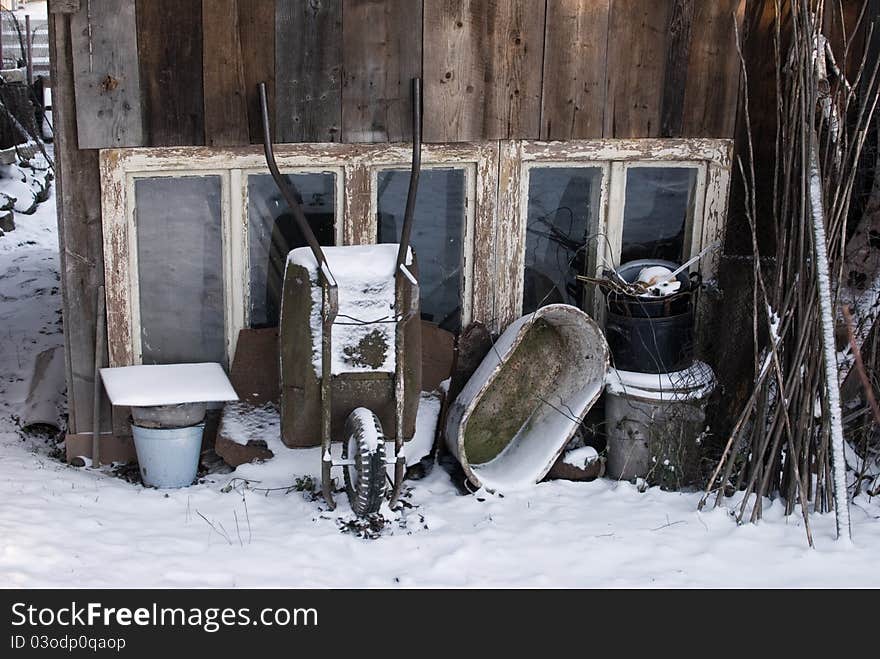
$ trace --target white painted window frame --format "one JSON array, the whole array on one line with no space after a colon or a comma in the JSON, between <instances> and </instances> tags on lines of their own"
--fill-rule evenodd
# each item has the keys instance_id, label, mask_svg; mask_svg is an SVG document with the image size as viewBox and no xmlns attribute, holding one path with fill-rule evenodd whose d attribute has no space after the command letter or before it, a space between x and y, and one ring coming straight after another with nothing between
<instances>
[{"instance_id":1,"label":"white painted window frame","mask_svg":"<svg viewBox=\"0 0 880 659\"><path fill-rule=\"evenodd\" d=\"M596 275L611 265L618 266L621 252L627 171L637 167L674 167L697 169L693 211L686 236L685 251L688 257L695 255L704 247L722 239L726 220L733 143L730 139L581 140L560 142L511 141L502 150L500 168L499 213L509 218L506 239L499 241L496 261L499 272L508 272L514 275L499 280L498 323L500 329L521 315L525 264L529 173L541 167L601 167L604 173L601 185L598 232L607 239L597 241L588 261L596 264ZM720 249L701 258L699 271L704 281L717 279ZM602 301L593 297L593 314L601 321L603 313ZM702 323L706 308L698 309L698 324Z\"/></svg>"},{"instance_id":2,"label":"white painted window frame","mask_svg":"<svg viewBox=\"0 0 880 659\"><path fill-rule=\"evenodd\" d=\"M649 139L645 140L583 140L563 142L540 142L513 140L473 143L423 145L423 166L466 169L467 201L461 285L463 322L480 321L497 333L520 315L522 300L529 167L603 167L599 230L610 235L610 247L594 255L599 268L604 258L616 264L620 251L626 169L638 166L698 166L698 190L690 236L690 253L723 238L731 169L732 140L717 139ZM141 363L137 270L137 254L133 182L137 177L221 175L227 360L231 363L239 330L247 326L249 283L247 232L247 174L268 172L261 147L234 148L168 147L101 150L102 210L110 365L119 366ZM371 244L377 239L376 208L378 170L409 167L411 147L405 144L288 144L275 147L279 168L286 173L336 171L336 235L338 244ZM720 249L702 258L698 268L705 282L717 278ZM698 324L704 312L698 309Z\"/></svg>"},{"instance_id":3,"label":"white painted window frame","mask_svg":"<svg viewBox=\"0 0 880 659\"><path fill-rule=\"evenodd\" d=\"M422 167L422 171L434 169L449 170L447 169L463 170L465 178L465 214L462 229L462 254L461 275L459 279L459 298L461 302L461 325L465 328L473 319L473 286L475 227L476 218L474 198L476 194L478 163L474 162L444 163L428 164ZM374 240L378 240L378 175L383 171L403 169L409 171L409 162L391 163L370 166L371 196L370 216L375 224Z\"/></svg>"},{"instance_id":4,"label":"white painted window frame","mask_svg":"<svg viewBox=\"0 0 880 659\"><path fill-rule=\"evenodd\" d=\"M142 362L134 182L138 178L207 176L220 175L226 359L231 365L239 330L248 326L249 304L249 269L247 176L268 173L262 150L257 147L232 148L170 147L156 148L107 149L100 152L105 277L108 314L108 342L110 366L134 365ZM309 173L332 172L336 173L336 244L371 244L377 239L375 178L379 169L409 168L412 147L403 145L294 144L276 146L276 160L282 173ZM474 234L494 236L497 159L497 145L449 144L423 146L423 167L463 168L466 172L467 200L461 284L463 316L468 323L472 317L483 320L491 305L492 291L473 284Z\"/></svg>"},{"instance_id":5,"label":"white painted window frame","mask_svg":"<svg viewBox=\"0 0 880 659\"><path fill-rule=\"evenodd\" d=\"M233 291L229 301L234 310L228 326L232 328L236 338L240 329L250 326L250 255L248 207L249 203L248 180L249 175L271 175L267 167L239 168L230 170L231 217L239 220L230 222L230 267L232 275L229 279L232 285ZM339 165L325 167L317 166L290 167L279 165L279 170L284 174L318 174L331 173L335 175L334 192L334 238L337 245L344 245L344 202L345 168ZM235 344L231 342L229 346L230 355L234 355Z\"/></svg>"},{"instance_id":6,"label":"white painted window frame","mask_svg":"<svg viewBox=\"0 0 880 659\"><path fill-rule=\"evenodd\" d=\"M142 364L142 337L140 317L140 293L135 194L136 180L141 179L170 178L182 178L181 174L146 172L128 172L125 177L126 193L131 202L125 208L128 242L129 264L126 275L129 291L131 322L131 346L135 364ZM230 235L231 218L229 189L230 175L229 170L205 169L186 175L188 177L217 177L220 183L221 229L221 249L223 273L222 277L224 308L224 328L231 326L234 316L234 294L227 278L231 270L230 247L234 244ZM227 356L229 353L229 337L225 335L224 340Z\"/></svg>"}]
</instances>

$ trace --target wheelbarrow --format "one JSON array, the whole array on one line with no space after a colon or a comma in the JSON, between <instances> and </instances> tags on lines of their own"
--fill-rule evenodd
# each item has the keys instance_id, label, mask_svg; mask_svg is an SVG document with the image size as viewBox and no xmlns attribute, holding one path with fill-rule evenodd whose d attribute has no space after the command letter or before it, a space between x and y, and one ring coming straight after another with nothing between
<instances>
[{"instance_id":1,"label":"wheelbarrow","mask_svg":"<svg viewBox=\"0 0 880 659\"><path fill-rule=\"evenodd\" d=\"M413 139L411 173L400 243L321 248L304 214L293 182L279 171L271 143L265 82L260 84L265 156L270 173L284 198L307 245L288 253L282 292L280 331L281 377L281 430L283 443L292 447L314 446L320 435L323 496L332 511L334 507L332 468L342 466L345 486L352 510L361 517L378 511L387 494L387 467L394 465L390 504L393 508L399 498L406 467L403 443L414 436L421 380L421 346L419 320L419 289L415 258L410 246L421 159L421 79L412 79ZM382 428L394 428L394 455L386 456L386 435ZM341 457L334 456L333 441L342 443Z\"/></svg>"}]
</instances>

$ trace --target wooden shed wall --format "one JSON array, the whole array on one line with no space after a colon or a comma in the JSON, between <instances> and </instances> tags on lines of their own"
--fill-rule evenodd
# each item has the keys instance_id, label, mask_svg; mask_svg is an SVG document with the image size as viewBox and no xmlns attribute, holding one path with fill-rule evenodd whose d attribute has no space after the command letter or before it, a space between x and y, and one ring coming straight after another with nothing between
<instances>
[{"instance_id":1,"label":"wooden shed wall","mask_svg":"<svg viewBox=\"0 0 880 659\"><path fill-rule=\"evenodd\" d=\"M408 79L419 74L424 78L424 137L433 142L527 139L558 140L587 138L730 137L734 135L739 78L733 34L734 17L741 21L746 0L254 0L49 0L59 187L59 214L71 433L91 431L96 289L104 281L97 149L108 147L190 145L231 146L260 142L262 134L256 83L266 80L275 141L397 142L409 139Z\"/></svg>"},{"instance_id":2,"label":"wooden shed wall","mask_svg":"<svg viewBox=\"0 0 880 659\"><path fill-rule=\"evenodd\" d=\"M261 139L257 83L266 80L270 92L276 142L399 142L408 138L408 79L420 73L424 78L425 140L443 142L503 139L542 139L676 137L731 137L734 132L739 76L733 29L734 17L741 18L746 0L337 0L88 0L71 19L77 116L80 148L185 145L240 145Z\"/></svg>"}]
</instances>

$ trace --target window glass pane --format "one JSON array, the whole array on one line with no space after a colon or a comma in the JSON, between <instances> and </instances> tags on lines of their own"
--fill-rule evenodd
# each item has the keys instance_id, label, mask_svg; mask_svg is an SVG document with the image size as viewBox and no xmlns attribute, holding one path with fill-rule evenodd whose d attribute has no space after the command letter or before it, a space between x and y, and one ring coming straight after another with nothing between
<instances>
[{"instance_id":1,"label":"window glass pane","mask_svg":"<svg viewBox=\"0 0 880 659\"><path fill-rule=\"evenodd\" d=\"M688 220L693 211L693 201L697 172L696 168L631 167L626 170L626 195L622 243L621 264L637 259L652 258L681 262L685 243L684 235Z\"/></svg>"},{"instance_id":2,"label":"window glass pane","mask_svg":"<svg viewBox=\"0 0 880 659\"><path fill-rule=\"evenodd\" d=\"M135 183L136 220L142 356L144 364L215 361L225 364L223 273L221 211L221 180L219 176L137 179Z\"/></svg>"},{"instance_id":3,"label":"window glass pane","mask_svg":"<svg viewBox=\"0 0 880 659\"><path fill-rule=\"evenodd\" d=\"M422 318L450 331L459 330L461 321L461 272L464 224L466 216L466 177L464 169L446 169L432 168L421 170L412 236L412 246L416 254L419 274ZM379 243L398 242L402 228L410 174L409 170L383 170L378 173L378 239Z\"/></svg>"},{"instance_id":4,"label":"window glass pane","mask_svg":"<svg viewBox=\"0 0 880 659\"><path fill-rule=\"evenodd\" d=\"M297 247L305 246L306 242L272 177L268 174L248 175L248 235L250 274L250 327L278 327L284 269L288 252ZM320 245L333 245L335 241L335 200L336 175L330 172L287 175L287 179L294 184L304 213Z\"/></svg>"},{"instance_id":5,"label":"window glass pane","mask_svg":"<svg viewBox=\"0 0 880 659\"><path fill-rule=\"evenodd\" d=\"M583 307L583 285L575 277L595 267L590 258L595 250L594 241L587 247L587 240L597 232L602 172L600 168L535 167L529 170L529 187L523 301L523 313L527 315L543 305L561 302Z\"/></svg>"}]
</instances>

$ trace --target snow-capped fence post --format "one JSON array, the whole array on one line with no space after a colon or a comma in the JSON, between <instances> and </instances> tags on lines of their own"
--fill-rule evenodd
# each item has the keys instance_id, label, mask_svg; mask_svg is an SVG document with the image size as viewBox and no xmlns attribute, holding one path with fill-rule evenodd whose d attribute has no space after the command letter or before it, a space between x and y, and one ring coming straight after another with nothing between
<instances>
[{"instance_id":1,"label":"snow-capped fence post","mask_svg":"<svg viewBox=\"0 0 880 659\"><path fill-rule=\"evenodd\" d=\"M829 416L829 430L832 455L833 491L835 505L837 537L851 539L851 529L846 480L846 467L844 453L844 440L841 414L840 391L834 333L834 318L827 249L821 173L817 153L818 136L813 130L810 151L809 192L812 222L814 264L819 303L825 382L826 404Z\"/></svg>"}]
</instances>

